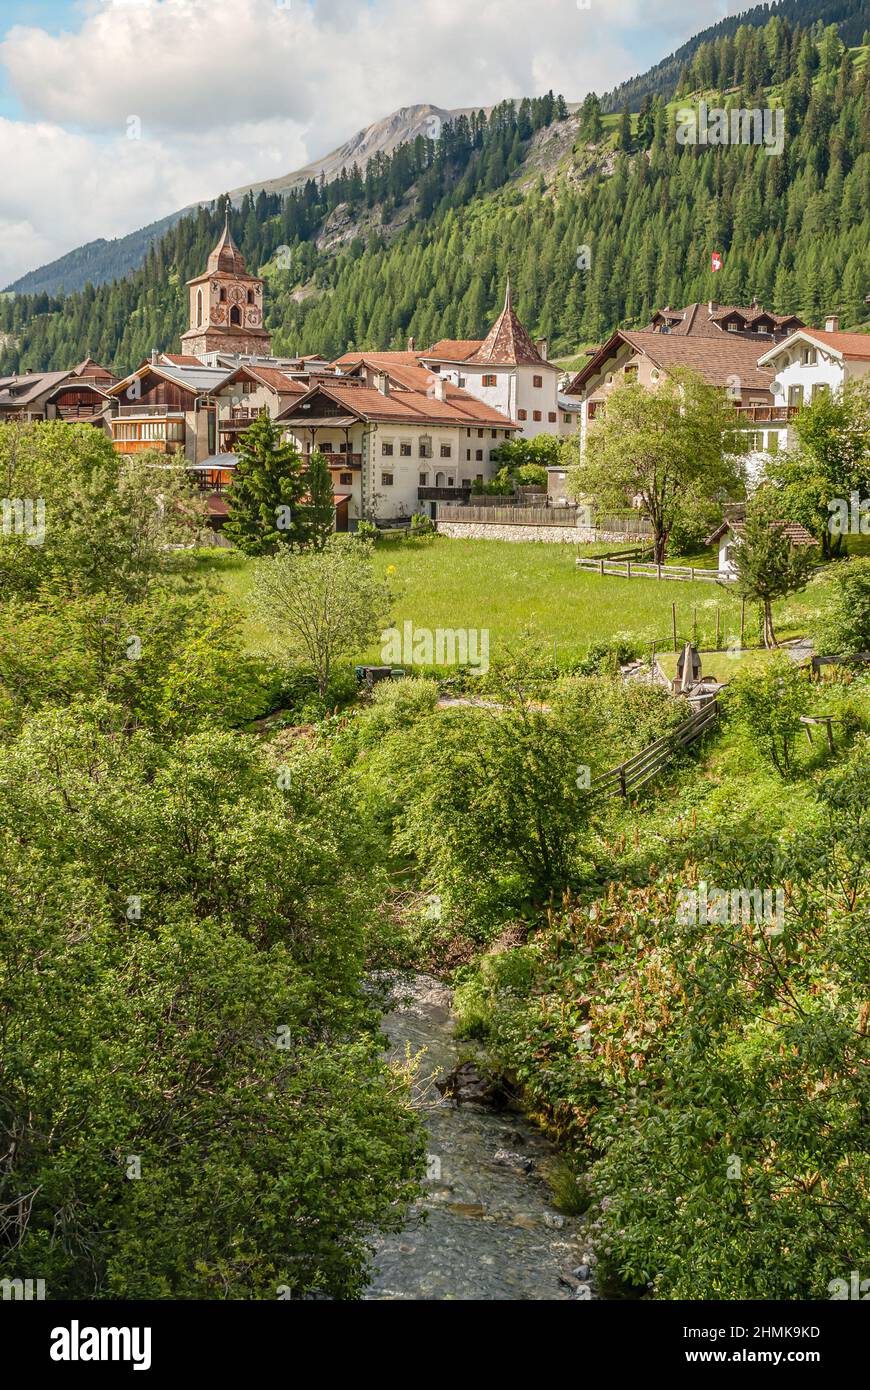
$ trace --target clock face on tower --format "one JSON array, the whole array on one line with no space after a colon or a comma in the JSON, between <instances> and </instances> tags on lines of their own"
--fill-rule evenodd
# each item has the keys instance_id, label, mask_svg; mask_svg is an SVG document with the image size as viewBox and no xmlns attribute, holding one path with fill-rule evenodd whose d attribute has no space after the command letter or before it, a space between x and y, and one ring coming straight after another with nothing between
<instances>
[{"instance_id":1,"label":"clock face on tower","mask_svg":"<svg viewBox=\"0 0 870 1390\"><path fill-rule=\"evenodd\" d=\"M231 302L236 304L241 302L245 297L245 292L240 286L232 286L228 292L228 297Z\"/></svg>"}]
</instances>

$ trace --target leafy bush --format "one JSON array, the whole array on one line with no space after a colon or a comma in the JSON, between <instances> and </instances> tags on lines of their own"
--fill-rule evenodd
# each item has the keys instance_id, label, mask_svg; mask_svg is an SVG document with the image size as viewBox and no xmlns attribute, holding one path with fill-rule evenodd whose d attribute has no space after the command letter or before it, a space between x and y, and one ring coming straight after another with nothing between
<instances>
[{"instance_id":1,"label":"leafy bush","mask_svg":"<svg viewBox=\"0 0 870 1390\"><path fill-rule=\"evenodd\" d=\"M828 595L816 636L816 649L823 655L845 655L870 651L870 557L852 558L836 567L830 577Z\"/></svg>"}]
</instances>

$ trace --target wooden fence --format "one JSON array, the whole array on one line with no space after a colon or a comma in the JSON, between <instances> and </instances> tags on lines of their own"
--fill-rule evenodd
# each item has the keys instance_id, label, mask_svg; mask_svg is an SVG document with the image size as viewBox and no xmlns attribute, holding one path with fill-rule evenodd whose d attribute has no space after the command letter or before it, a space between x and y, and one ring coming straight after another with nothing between
<instances>
[{"instance_id":1,"label":"wooden fence","mask_svg":"<svg viewBox=\"0 0 870 1390\"><path fill-rule=\"evenodd\" d=\"M704 704L682 724L616 768L592 780L590 794L596 797L628 796L641 788L670 763L677 753L700 737L716 723L719 713L718 701L714 697Z\"/></svg>"},{"instance_id":2,"label":"wooden fence","mask_svg":"<svg viewBox=\"0 0 870 1390\"><path fill-rule=\"evenodd\" d=\"M438 523L454 523L561 527L573 527L583 523L578 521L575 508L568 507L560 508L524 504L518 505L462 505L438 504L437 519Z\"/></svg>"},{"instance_id":3,"label":"wooden fence","mask_svg":"<svg viewBox=\"0 0 870 1390\"><path fill-rule=\"evenodd\" d=\"M699 581L715 583L724 583L729 581L716 569L691 566L678 566L648 562L640 562L630 559L609 558L605 556L587 557L583 556L576 559L576 566L581 569L595 572L601 575L608 575L630 579L640 577L662 580L666 579L690 582Z\"/></svg>"}]
</instances>

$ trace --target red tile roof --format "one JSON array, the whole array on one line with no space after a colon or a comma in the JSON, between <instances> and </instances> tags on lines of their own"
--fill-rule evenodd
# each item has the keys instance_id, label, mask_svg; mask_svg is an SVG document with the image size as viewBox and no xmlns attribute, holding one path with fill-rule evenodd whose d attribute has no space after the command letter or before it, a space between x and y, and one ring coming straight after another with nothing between
<instances>
[{"instance_id":1,"label":"red tile roof","mask_svg":"<svg viewBox=\"0 0 870 1390\"><path fill-rule=\"evenodd\" d=\"M327 382L319 381L305 395L292 403L276 418L306 422L302 406L305 400L321 393L346 410L349 414L364 420L406 422L411 424L481 426L515 430L520 427L498 411L457 388L447 388L444 401L424 390L397 389L386 395L376 388L337 380Z\"/></svg>"},{"instance_id":2,"label":"red tile roof","mask_svg":"<svg viewBox=\"0 0 870 1390\"><path fill-rule=\"evenodd\" d=\"M870 334L842 331L832 332L808 328L799 330L803 334L816 341L835 350L845 358L852 360L870 360Z\"/></svg>"},{"instance_id":3,"label":"red tile roof","mask_svg":"<svg viewBox=\"0 0 870 1390\"><path fill-rule=\"evenodd\" d=\"M427 351L418 353L417 356L422 360L439 360L451 362L458 362L465 361L481 348L485 340L479 339L470 340L448 339L442 339L437 342Z\"/></svg>"}]
</instances>

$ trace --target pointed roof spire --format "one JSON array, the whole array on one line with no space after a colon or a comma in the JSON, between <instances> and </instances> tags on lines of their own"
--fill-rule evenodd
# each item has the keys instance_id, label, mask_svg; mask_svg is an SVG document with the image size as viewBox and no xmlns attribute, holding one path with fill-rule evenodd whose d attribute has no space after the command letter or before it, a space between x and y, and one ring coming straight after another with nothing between
<instances>
[{"instance_id":1,"label":"pointed roof spire","mask_svg":"<svg viewBox=\"0 0 870 1390\"><path fill-rule=\"evenodd\" d=\"M518 318L513 308L511 282L508 274L503 310L482 345L467 361L475 363L510 364L546 364L527 331Z\"/></svg>"},{"instance_id":2,"label":"pointed roof spire","mask_svg":"<svg viewBox=\"0 0 870 1390\"><path fill-rule=\"evenodd\" d=\"M246 266L241 253L235 243L232 236L229 223L230 215L230 200L228 199L225 208L225 222L224 229L217 244L209 256L207 268L208 273L222 272L238 275L243 275L247 274Z\"/></svg>"}]
</instances>

